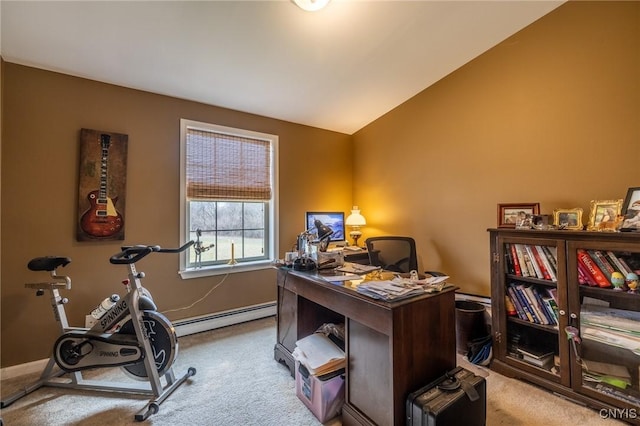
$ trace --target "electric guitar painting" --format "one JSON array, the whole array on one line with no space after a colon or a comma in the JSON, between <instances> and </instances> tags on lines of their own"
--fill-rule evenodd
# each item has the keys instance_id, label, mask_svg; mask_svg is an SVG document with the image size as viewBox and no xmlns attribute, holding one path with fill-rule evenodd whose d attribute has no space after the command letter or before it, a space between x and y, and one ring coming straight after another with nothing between
<instances>
[{"instance_id":1,"label":"electric guitar painting","mask_svg":"<svg viewBox=\"0 0 640 426\"><path fill-rule=\"evenodd\" d=\"M83 214L80 222L81 228L86 234L96 238L100 238L111 237L120 231L124 224L121 214L116 210L115 205L119 197L111 198L107 196L107 172L108 154L111 136L107 134L101 134L101 153L100 189L91 191L87 197L91 207Z\"/></svg>"}]
</instances>

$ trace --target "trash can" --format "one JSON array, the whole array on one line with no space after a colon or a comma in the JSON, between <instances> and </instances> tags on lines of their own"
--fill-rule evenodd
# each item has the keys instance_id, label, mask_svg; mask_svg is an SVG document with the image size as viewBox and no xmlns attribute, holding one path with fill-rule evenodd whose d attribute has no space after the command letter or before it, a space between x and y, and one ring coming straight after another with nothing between
<instances>
[{"instance_id":1,"label":"trash can","mask_svg":"<svg viewBox=\"0 0 640 426\"><path fill-rule=\"evenodd\" d=\"M456 348L458 353L464 355L468 352L468 343L475 339L484 337L488 334L484 317L485 309L483 305L479 303L469 301L459 300L455 302L456 338Z\"/></svg>"}]
</instances>

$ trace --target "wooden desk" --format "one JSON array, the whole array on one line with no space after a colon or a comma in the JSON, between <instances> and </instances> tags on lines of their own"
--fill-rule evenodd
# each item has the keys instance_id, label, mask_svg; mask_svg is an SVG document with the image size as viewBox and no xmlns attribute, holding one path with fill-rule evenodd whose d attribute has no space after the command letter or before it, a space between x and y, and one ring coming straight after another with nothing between
<instances>
[{"instance_id":1,"label":"wooden desk","mask_svg":"<svg viewBox=\"0 0 640 426\"><path fill-rule=\"evenodd\" d=\"M345 348L347 357L345 399L342 416L342 425L377 425L384 426L405 424L405 402L408 395L456 366L454 286L436 294L420 296L392 303L375 300L358 293L351 282L336 284L325 281L315 272L300 272L280 267L277 276L278 295L277 318L277 342L274 349L274 359L287 365L293 376L295 363L292 354L298 340L312 333L321 325L329 322L345 324Z\"/></svg>"}]
</instances>

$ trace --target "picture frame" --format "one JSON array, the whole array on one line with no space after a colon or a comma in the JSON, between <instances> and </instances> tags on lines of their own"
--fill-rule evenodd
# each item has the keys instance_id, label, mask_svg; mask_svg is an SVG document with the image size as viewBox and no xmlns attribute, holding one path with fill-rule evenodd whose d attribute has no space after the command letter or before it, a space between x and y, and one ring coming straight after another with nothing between
<instances>
[{"instance_id":1,"label":"picture frame","mask_svg":"<svg viewBox=\"0 0 640 426\"><path fill-rule=\"evenodd\" d=\"M622 209L623 199L619 199L617 200L592 200L590 204L590 212L587 230L592 231L609 230L610 225L616 227L613 225L621 214Z\"/></svg>"},{"instance_id":2,"label":"picture frame","mask_svg":"<svg viewBox=\"0 0 640 426\"><path fill-rule=\"evenodd\" d=\"M640 187L630 187L628 190L622 206L622 210L621 213L624 217L620 230L624 232L632 231L636 232L640 232Z\"/></svg>"},{"instance_id":3,"label":"picture frame","mask_svg":"<svg viewBox=\"0 0 640 426\"><path fill-rule=\"evenodd\" d=\"M555 209L553 212L553 224L556 228L560 229L569 230L583 230L583 221L582 217L584 212L582 208L573 208L571 209Z\"/></svg>"},{"instance_id":4,"label":"picture frame","mask_svg":"<svg viewBox=\"0 0 640 426\"><path fill-rule=\"evenodd\" d=\"M80 128L79 171L77 201L76 239L80 242L120 240L125 240L125 224L127 165L128 135L112 132Z\"/></svg>"},{"instance_id":5,"label":"picture frame","mask_svg":"<svg viewBox=\"0 0 640 426\"><path fill-rule=\"evenodd\" d=\"M522 219L528 215L530 217L534 215L538 215L540 210L540 203L502 203L498 205L497 214L498 228L516 228L519 215Z\"/></svg>"}]
</instances>

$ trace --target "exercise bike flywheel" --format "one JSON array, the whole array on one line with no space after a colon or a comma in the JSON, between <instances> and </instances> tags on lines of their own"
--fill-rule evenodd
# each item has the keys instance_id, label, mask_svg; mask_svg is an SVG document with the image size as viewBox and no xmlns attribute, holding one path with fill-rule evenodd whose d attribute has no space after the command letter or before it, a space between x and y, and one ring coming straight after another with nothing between
<instances>
[{"instance_id":1,"label":"exercise bike flywheel","mask_svg":"<svg viewBox=\"0 0 640 426\"><path fill-rule=\"evenodd\" d=\"M177 356L178 348L178 342L175 330L170 321L163 315L157 311L145 310L142 314L143 323L152 349L155 365L159 375L161 376L171 368ZM137 379L147 379L148 375L145 367L144 360L135 364L127 365L121 367L127 374ZM133 323L130 317L122 326L117 333L122 334L131 334L135 336L135 331Z\"/></svg>"}]
</instances>

